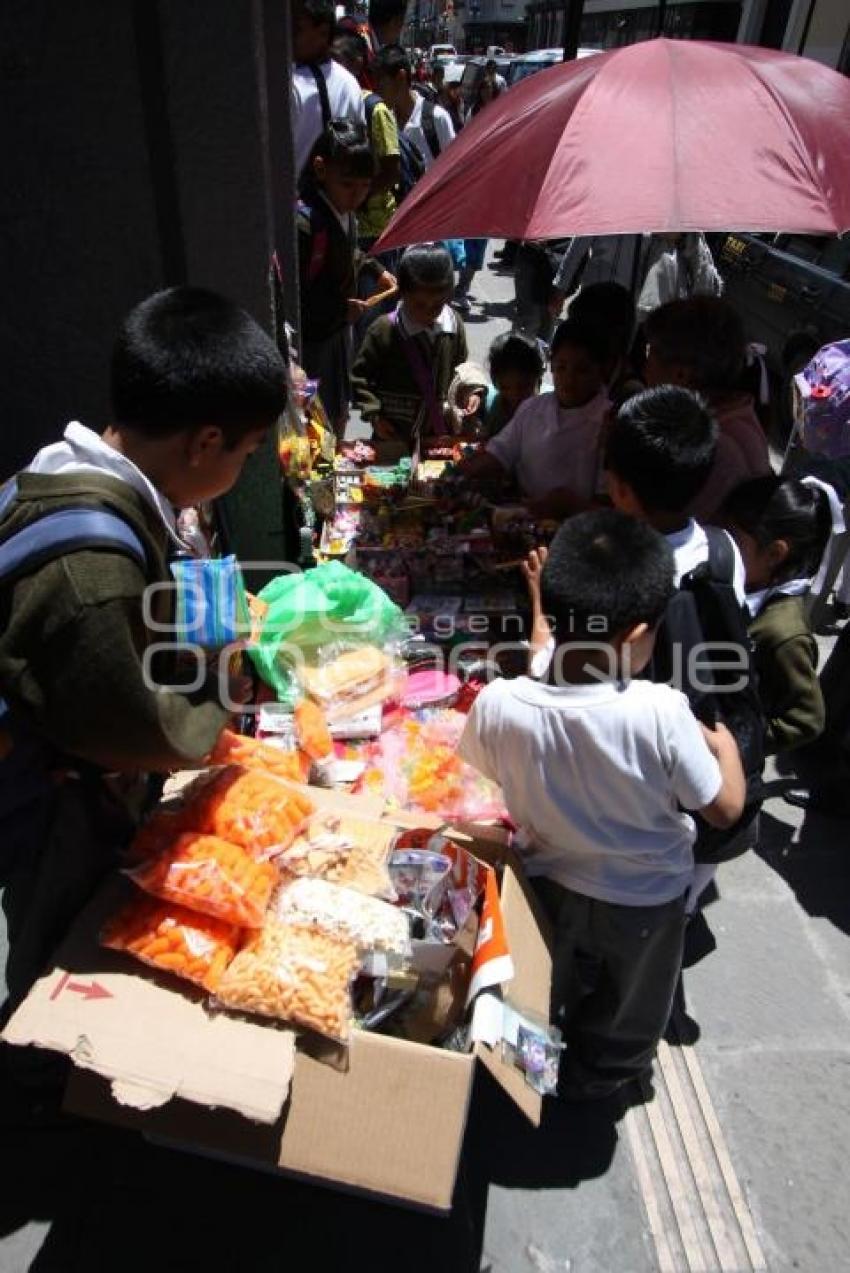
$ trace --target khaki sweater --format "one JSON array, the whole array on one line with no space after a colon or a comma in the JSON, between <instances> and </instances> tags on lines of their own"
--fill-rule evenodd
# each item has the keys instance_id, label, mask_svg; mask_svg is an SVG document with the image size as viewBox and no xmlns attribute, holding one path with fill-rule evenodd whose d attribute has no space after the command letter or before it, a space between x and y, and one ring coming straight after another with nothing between
<instances>
[{"instance_id":1,"label":"khaki sweater","mask_svg":"<svg viewBox=\"0 0 850 1273\"><path fill-rule=\"evenodd\" d=\"M770 600L758 616L751 622L749 630L755 646L755 665L758 677L758 687L767 720L767 747L769 752L784 752L814 741L825 729L825 708L817 673L817 646L805 616L802 597L779 595Z\"/></svg>"},{"instance_id":2,"label":"khaki sweater","mask_svg":"<svg viewBox=\"0 0 850 1273\"><path fill-rule=\"evenodd\" d=\"M143 594L147 585L172 581L166 561L168 538L165 526L144 498L127 484L108 474L79 473L64 475L21 473L18 478L18 496L0 526L0 539L46 510L67 506L106 508L119 514L137 534L150 556L147 576L132 558L113 550L81 550L55 559L0 590L0 691L20 720L65 753L110 769L164 771L196 761L208 753L228 717L215 696L215 681L194 695L146 686L142 662L147 645L170 640L168 632L150 632L143 619ZM168 652L154 666L158 683L180 682ZM158 622L168 622L171 607L168 593L161 590L152 608Z\"/></svg>"},{"instance_id":3,"label":"khaki sweater","mask_svg":"<svg viewBox=\"0 0 850 1273\"><path fill-rule=\"evenodd\" d=\"M394 425L401 438L409 444L417 425L425 432L429 431L427 408L408 361L398 327L385 315L370 324L352 369L353 398L363 417L370 422L381 416ZM419 336L413 337L425 363L431 369L437 404L443 405L456 367L467 359L467 346L465 330L459 317L454 332L441 332L434 337Z\"/></svg>"}]
</instances>

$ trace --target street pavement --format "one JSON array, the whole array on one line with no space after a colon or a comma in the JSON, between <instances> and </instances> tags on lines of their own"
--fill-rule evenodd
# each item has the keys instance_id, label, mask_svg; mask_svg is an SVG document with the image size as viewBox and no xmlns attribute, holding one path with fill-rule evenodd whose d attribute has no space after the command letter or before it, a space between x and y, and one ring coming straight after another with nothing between
<instances>
[{"instance_id":1,"label":"street pavement","mask_svg":"<svg viewBox=\"0 0 850 1273\"><path fill-rule=\"evenodd\" d=\"M58 1119L48 1107L36 1116L0 1095L4 1181L0 1201L0 1273L239 1269L239 1273L308 1269L313 1273L364 1267L379 1273L654 1273L837 1272L850 1266L850 1219L846 1202L846 1145L850 1124L850 877L847 824L797 810L776 797L766 803L759 849L720 869L716 894L704 912L718 949L686 972L678 1030L662 1048L648 1101L581 1106L547 1100L542 1129L533 1131L483 1072L476 1083L454 1210L448 1220L430 1217L170 1151L105 1127ZM468 326L472 358L483 362L491 339L509 325L510 277L487 268L472 285L477 301ZM428 1128L411 1129L411 1154Z\"/></svg>"}]
</instances>

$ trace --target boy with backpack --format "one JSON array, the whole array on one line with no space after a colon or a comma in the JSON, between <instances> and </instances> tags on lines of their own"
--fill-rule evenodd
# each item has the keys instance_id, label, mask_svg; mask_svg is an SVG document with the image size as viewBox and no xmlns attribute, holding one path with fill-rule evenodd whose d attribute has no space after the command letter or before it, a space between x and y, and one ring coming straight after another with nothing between
<instances>
[{"instance_id":1,"label":"boy with backpack","mask_svg":"<svg viewBox=\"0 0 850 1273\"><path fill-rule=\"evenodd\" d=\"M497 680L485 688L474 704L460 744L460 756L503 787L507 809L518 828L517 847L554 928L552 1010L568 1044L558 1093L572 1099L602 1098L646 1072L668 1019L682 956L684 898L692 876L693 810L718 829L734 823L743 807L744 783L735 743L722 724L700 728L682 694L664 685L633 679L651 658L657 625L674 594L673 554L661 535L639 521L612 509L580 514L560 528L539 578L543 608L554 622L554 652L544 679Z\"/></svg>"},{"instance_id":2,"label":"boy with backpack","mask_svg":"<svg viewBox=\"0 0 850 1273\"><path fill-rule=\"evenodd\" d=\"M448 112L434 102L428 101L412 88L412 69L409 57L399 45L389 45L382 48L375 59L373 71L377 92L394 112L399 125L400 137L407 143L406 150L412 149L419 158L424 170L428 169L439 155L455 138L455 130ZM405 168L405 154L402 153L402 168ZM408 192L403 189L401 197Z\"/></svg>"},{"instance_id":3,"label":"boy with backpack","mask_svg":"<svg viewBox=\"0 0 850 1273\"><path fill-rule=\"evenodd\" d=\"M694 851L696 865L687 911L695 911L699 896L712 880L718 864L743 853L755 843L764 752L765 720L755 681L745 605L745 571L736 543L725 531L698 523L685 511L697 496L713 471L719 429L702 398L688 389L667 385L640 392L623 405L608 431L605 460L609 494L614 507L644 521L663 534L674 553L676 592L666 609L647 674L653 681L675 683L687 696L696 717L707 725L722 720L735 736L748 784L746 805L735 825L720 833L700 823Z\"/></svg>"},{"instance_id":4,"label":"boy with backpack","mask_svg":"<svg viewBox=\"0 0 850 1273\"><path fill-rule=\"evenodd\" d=\"M248 456L259 448L286 405L286 370L275 344L248 314L215 293L181 286L155 294L134 308L122 325L113 351L111 375L112 421L101 436L77 422L68 425L63 441L47 447L3 491L0 507L0 874L9 945L6 979L10 1007L22 999L72 919L132 833L147 774L189 766L208 755L228 717L216 672L193 687L197 669L180 673L169 631L174 601L168 558L187 551L177 532L175 510L219 497L234 485Z\"/></svg>"}]
</instances>

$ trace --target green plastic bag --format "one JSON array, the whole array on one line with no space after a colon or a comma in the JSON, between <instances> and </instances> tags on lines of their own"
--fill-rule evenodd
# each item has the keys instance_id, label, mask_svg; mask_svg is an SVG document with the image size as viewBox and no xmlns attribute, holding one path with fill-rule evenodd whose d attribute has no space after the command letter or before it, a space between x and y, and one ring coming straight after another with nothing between
<instances>
[{"instance_id":1,"label":"green plastic bag","mask_svg":"<svg viewBox=\"0 0 850 1273\"><path fill-rule=\"evenodd\" d=\"M408 635L403 613L378 586L364 576L337 562L329 562L306 572L275 577L258 595L268 608L258 641L248 652L261 678L274 689L281 701L292 701L299 695L292 669L300 651L308 663L315 663L320 647L338 642L356 644L382 644Z\"/></svg>"}]
</instances>

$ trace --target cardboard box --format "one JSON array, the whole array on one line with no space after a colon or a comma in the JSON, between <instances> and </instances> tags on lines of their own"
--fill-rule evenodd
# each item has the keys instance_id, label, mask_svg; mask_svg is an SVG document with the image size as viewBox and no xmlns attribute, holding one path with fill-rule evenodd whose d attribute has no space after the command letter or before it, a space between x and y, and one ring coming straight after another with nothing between
<instances>
[{"instance_id":1,"label":"cardboard box","mask_svg":"<svg viewBox=\"0 0 850 1273\"><path fill-rule=\"evenodd\" d=\"M247 1018L210 1015L191 988L182 993L177 983L96 946L96 924L115 899L102 892L82 915L57 954L56 967L36 985L3 1034L12 1043L31 1043L67 1053L75 1063L66 1103L72 1112L130 1126L184 1148L437 1211L450 1209L476 1062L481 1061L533 1124L540 1122L541 1098L498 1053L477 1044L472 1054L461 1054L384 1036L355 1032L342 1065L330 1063L319 1049L293 1048L292 1032ZM516 1007L547 1016L552 963L531 897L500 831L468 826L452 832L485 862L503 865L502 910L516 972L507 992ZM323 793L317 803L370 817L374 801ZM101 988L91 997L70 988L72 982ZM421 818L397 818L399 825L424 825Z\"/></svg>"}]
</instances>

